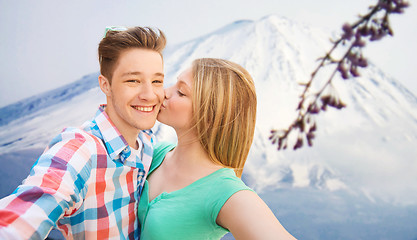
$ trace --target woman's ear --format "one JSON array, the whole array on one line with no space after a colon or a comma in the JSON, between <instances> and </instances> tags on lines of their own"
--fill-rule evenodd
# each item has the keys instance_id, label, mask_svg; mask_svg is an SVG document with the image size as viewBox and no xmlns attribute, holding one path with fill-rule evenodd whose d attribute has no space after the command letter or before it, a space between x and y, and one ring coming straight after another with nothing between
<instances>
[{"instance_id":1,"label":"woman's ear","mask_svg":"<svg viewBox=\"0 0 417 240\"><path fill-rule=\"evenodd\" d=\"M102 75L99 75L98 80L99 80L99 84L100 88L104 94L108 97L112 96L111 95L110 83L108 79Z\"/></svg>"}]
</instances>

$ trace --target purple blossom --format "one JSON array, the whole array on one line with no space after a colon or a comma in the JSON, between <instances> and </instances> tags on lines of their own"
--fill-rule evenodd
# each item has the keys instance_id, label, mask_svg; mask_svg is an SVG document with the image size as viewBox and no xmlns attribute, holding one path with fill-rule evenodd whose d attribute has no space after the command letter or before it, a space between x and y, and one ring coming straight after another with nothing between
<instances>
[{"instance_id":1,"label":"purple blossom","mask_svg":"<svg viewBox=\"0 0 417 240\"><path fill-rule=\"evenodd\" d=\"M378 0L376 5L372 6L367 14L360 16L360 19L354 24L345 23L342 27L342 32L341 36L338 40L332 41L334 45L331 50L319 59L321 63L311 75L310 81L304 85L305 89L300 97L300 101L297 108L298 116L288 129L278 131L276 130L271 131L270 141L274 144L278 144L278 150L287 148L288 137L294 130L299 133L293 148L295 150L302 147L304 137L307 141L308 146L312 146L315 136L316 124L312 116L327 110L327 106L339 109L347 107L337 95L334 89L327 94L323 94L324 90L331 86L335 73L339 72L342 78L346 80L350 77L360 77L359 68L364 68L368 66L367 60L362 54L362 48L366 45L366 41L377 41L388 35L393 35L389 20L389 15L393 13L402 13L409 4L406 0ZM333 64L337 64L329 79L323 81L323 83L318 92L314 93L315 98L305 109L304 107L310 93L313 80L319 81L316 73L321 69ZM341 59L336 59L332 54L339 44L349 47Z\"/></svg>"}]
</instances>

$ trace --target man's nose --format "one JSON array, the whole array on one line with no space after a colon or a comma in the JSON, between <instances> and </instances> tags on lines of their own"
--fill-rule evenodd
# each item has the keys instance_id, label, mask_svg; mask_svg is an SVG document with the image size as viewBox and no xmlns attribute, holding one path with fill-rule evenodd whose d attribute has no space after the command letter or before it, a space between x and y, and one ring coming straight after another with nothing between
<instances>
[{"instance_id":1,"label":"man's nose","mask_svg":"<svg viewBox=\"0 0 417 240\"><path fill-rule=\"evenodd\" d=\"M139 98L143 100L152 100L157 97L156 96L156 95L153 88L152 84L148 83L144 83L141 87L140 89Z\"/></svg>"}]
</instances>

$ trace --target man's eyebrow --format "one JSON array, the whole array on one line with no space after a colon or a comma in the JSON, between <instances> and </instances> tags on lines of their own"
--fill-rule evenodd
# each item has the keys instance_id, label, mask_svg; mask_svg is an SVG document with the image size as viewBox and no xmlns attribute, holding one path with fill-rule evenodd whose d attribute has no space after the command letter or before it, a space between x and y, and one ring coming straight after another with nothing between
<instances>
[{"instance_id":1,"label":"man's eyebrow","mask_svg":"<svg viewBox=\"0 0 417 240\"><path fill-rule=\"evenodd\" d=\"M143 75L143 73L141 72L134 71L136 72L126 72L121 75L123 76L138 75Z\"/></svg>"},{"instance_id":2,"label":"man's eyebrow","mask_svg":"<svg viewBox=\"0 0 417 240\"><path fill-rule=\"evenodd\" d=\"M122 77L127 76L132 76L130 75L139 76L144 75L143 73L138 71L133 71L135 72L127 72L122 74ZM160 72L158 72L153 75L156 76L164 77L164 74Z\"/></svg>"},{"instance_id":3,"label":"man's eyebrow","mask_svg":"<svg viewBox=\"0 0 417 240\"><path fill-rule=\"evenodd\" d=\"M164 74L159 72L157 73L155 73L154 76L159 76L164 77Z\"/></svg>"}]
</instances>

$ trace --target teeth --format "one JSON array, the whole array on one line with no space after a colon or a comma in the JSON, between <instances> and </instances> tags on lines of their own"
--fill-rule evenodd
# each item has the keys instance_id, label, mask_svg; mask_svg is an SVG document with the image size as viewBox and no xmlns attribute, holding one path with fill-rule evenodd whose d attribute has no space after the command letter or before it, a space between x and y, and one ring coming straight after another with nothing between
<instances>
[{"instance_id":1,"label":"teeth","mask_svg":"<svg viewBox=\"0 0 417 240\"><path fill-rule=\"evenodd\" d=\"M147 112L151 112L153 109L153 107L152 106L148 107L135 106L131 106L134 108L139 111Z\"/></svg>"}]
</instances>

